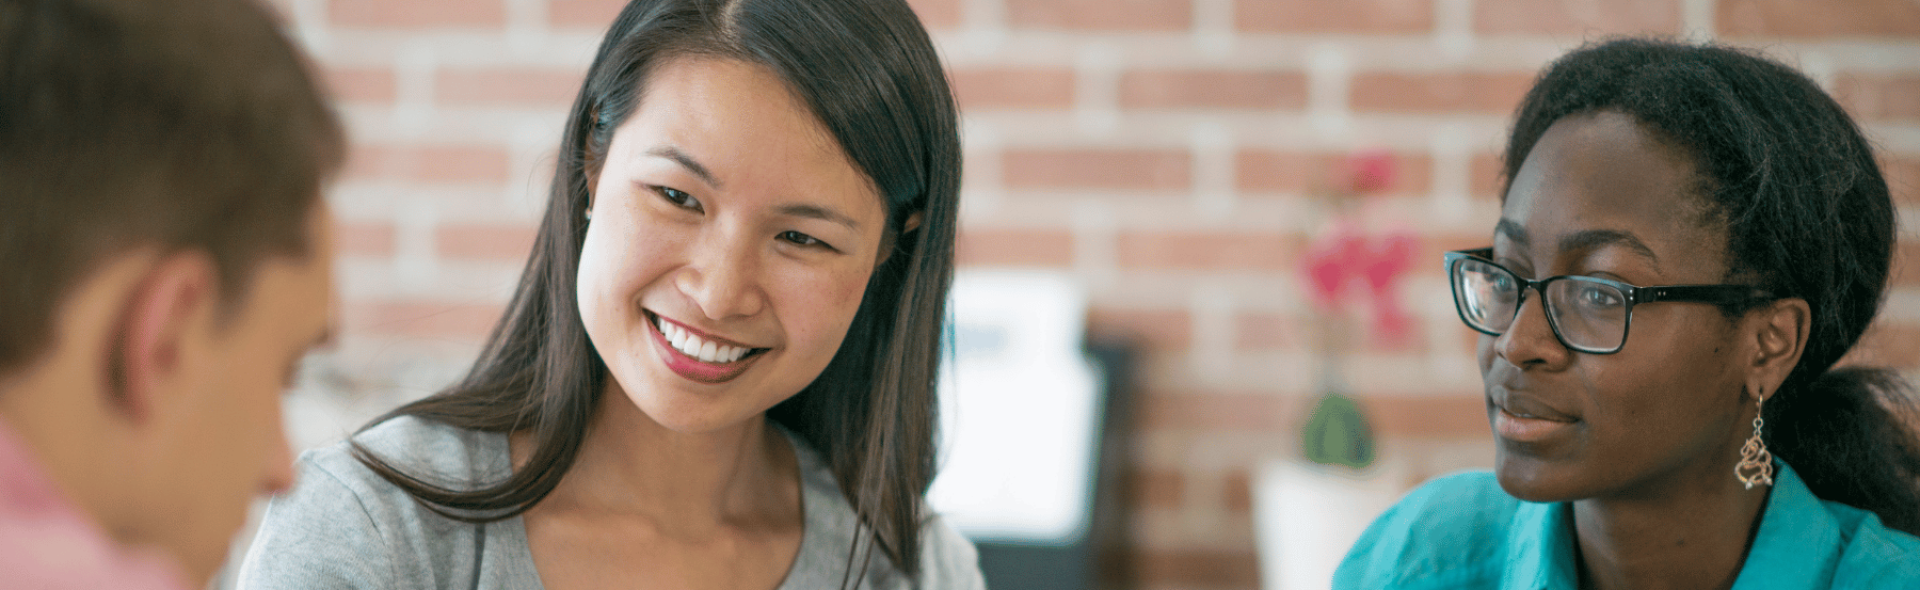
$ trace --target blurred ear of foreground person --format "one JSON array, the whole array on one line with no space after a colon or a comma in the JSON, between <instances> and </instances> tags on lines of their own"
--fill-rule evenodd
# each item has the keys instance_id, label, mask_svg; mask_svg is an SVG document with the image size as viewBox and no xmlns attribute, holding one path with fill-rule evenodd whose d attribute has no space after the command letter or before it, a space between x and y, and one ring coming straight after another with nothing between
<instances>
[{"instance_id":1,"label":"blurred ear of foreground person","mask_svg":"<svg viewBox=\"0 0 1920 590\"><path fill-rule=\"evenodd\" d=\"M342 132L296 50L263 7L247 0L0 0L0 265L0 519L0 588L202 588L221 564L254 496L285 490L294 478L281 422L280 397L302 356L330 330L330 220L320 190L342 158Z\"/></svg>"},{"instance_id":2,"label":"blurred ear of foreground person","mask_svg":"<svg viewBox=\"0 0 1920 590\"><path fill-rule=\"evenodd\" d=\"M954 101L930 39L902 0L637 0L625 6L606 34L564 128L547 210L519 288L470 373L446 390L379 417L349 440L302 456L299 487L273 502L239 575L244 588L482 588L869 589L983 587L974 547L924 505L934 470L935 378L954 252L961 156Z\"/></svg>"},{"instance_id":3,"label":"blurred ear of foreground person","mask_svg":"<svg viewBox=\"0 0 1920 590\"><path fill-rule=\"evenodd\" d=\"M1768 58L1730 48L1627 38L1582 48L1551 64L1519 109L1504 161L1507 184L1491 247L1447 254L1446 265L1459 315L1480 336L1478 356L1496 448L1496 470L1443 477L1415 490L1371 525L1336 573L1336 588L1556 588L1920 589L1920 453L1911 388L1889 369L1833 366L1861 338L1883 299L1894 246L1896 210L1869 146L1848 114L1806 77Z\"/></svg>"}]
</instances>

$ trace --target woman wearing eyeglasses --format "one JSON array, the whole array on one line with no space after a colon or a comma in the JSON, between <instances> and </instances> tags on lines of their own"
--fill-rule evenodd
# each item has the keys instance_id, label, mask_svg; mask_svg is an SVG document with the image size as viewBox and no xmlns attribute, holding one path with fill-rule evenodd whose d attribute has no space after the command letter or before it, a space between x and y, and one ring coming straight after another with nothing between
<instances>
[{"instance_id":1,"label":"woman wearing eyeglasses","mask_svg":"<svg viewBox=\"0 0 1920 590\"><path fill-rule=\"evenodd\" d=\"M1482 336L1476 348L1496 447L1496 470L1441 478L1411 493L1364 533L1335 576L1338 588L1920 588L1920 450L1909 387L1889 370L1835 366L1870 324L1885 291L1895 239L1895 209L1867 142L1841 108L1807 78L1776 62L1735 49L1622 39L1576 51L1551 65L1520 107L1505 156L1506 189L1491 248L1447 254L1445 262L1459 316Z\"/></svg>"}]
</instances>

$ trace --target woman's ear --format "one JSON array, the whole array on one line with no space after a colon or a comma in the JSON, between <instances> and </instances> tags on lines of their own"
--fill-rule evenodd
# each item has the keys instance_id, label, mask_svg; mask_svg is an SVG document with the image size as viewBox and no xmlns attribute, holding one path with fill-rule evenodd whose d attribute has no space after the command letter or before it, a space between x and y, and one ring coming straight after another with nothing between
<instances>
[{"instance_id":1,"label":"woman's ear","mask_svg":"<svg viewBox=\"0 0 1920 590\"><path fill-rule=\"evenodd\" d=\"M1786 298L1774 301L1751 312L1748 317L1753 330L1754 357L1749 368L1748 391L1775 392L1799 362L1810 333L1811 316L1810 307L1803 298Z\"/></svg>"},{"instance_id":2,"label":"woman's ear","mask_svg":"<svg viewBox=\"0 0 1920 590\"><path fill-rule=\"evenodd\" d=\"M890 227L884 232L875 264L876 268L890 259L897 247L901 237L918 229L922 222L922 214L918 211L914 211L904 220L901 227L897 232Z\"/></svg>"},{"instance_id":3,"label":"woman's ear","mask_svg":"<svg viewBox=\"0 0 1920 590\"><path fill-rule=\"evenodd\" d=\"M591 220L591 213L596 202L597 185L600 168L590 155L589 160L584 163L583 173L585 186L584 190L586 197L586 202L584 208L584 213L587 219Z\"/></svg>"},{"instance_id":4,"label":"woman's ear","mask_svg":"<svg viewBox=\"0 0 1920 590\"><path fill-rule=\"evenodd\" d=\"M599 128L606 123L600 119L600 109L596 106L588 112L590 128L581 141L582 165L587 201L585 207L589 220L591 211L594 205L598 179L606 157L605 150L610 146L611 140L609 136L608 146L597 147L596 139L603 131Z\"/></svg>"}]
</instances>

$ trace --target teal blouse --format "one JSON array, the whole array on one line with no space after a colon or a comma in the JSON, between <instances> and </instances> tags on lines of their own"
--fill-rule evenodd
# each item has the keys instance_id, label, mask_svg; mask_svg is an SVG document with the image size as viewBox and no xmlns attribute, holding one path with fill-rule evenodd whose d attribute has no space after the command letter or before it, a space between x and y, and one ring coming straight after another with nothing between
<instances>
[{"instance_id":1,"label":"teal blouse","mask_svg":"<svg viewBox=\"0 0 1920 590\"><path fill-rule=\"evenodd\" d=\"M1361 536L1337 570L1333 582L1334 589L1413 590L1452 588L1499 588L1503 590L1576 589L1578 582L1570 503L1529 503L1505 494L1490 471L1450 475L1422 485L1377 519ZM1873 513L1815 497L1792 469L1777 460L1775 482L1755 542L1734 585L1734 590L1797 589L1920 589L1920 537L1886 528Z\"/></svg>"}]
</instances>

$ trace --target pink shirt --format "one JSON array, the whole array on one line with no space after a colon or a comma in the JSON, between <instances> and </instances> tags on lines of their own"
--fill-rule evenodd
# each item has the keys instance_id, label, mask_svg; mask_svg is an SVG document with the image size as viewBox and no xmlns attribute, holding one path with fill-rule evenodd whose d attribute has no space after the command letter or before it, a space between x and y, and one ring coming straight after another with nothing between
<instances>
[{"instance_id":1,"label":"pink shirt","mask_svg":"<svg viewBox=\"0 0 1920 590\"><path fill-rule=\"evenodd\" d=\"M46 590L112 589L121 590L183 590L184 584L176 565L156 552L122 547L109 538L93 520L60 495L53 481L5 423L0 420L0 590L26 589Z\"/></svg>"}]
</instances>

